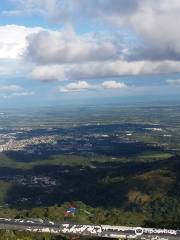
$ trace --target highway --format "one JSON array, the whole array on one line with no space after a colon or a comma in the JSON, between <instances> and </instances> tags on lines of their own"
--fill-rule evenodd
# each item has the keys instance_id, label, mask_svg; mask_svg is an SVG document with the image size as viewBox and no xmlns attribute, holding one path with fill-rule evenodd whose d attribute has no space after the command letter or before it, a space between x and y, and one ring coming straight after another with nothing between
<instances>
[{"instance_id":1,"label":"highway","mask_svg":"<svg viewBox=\"0 0 180 240\"><path fill-rule=\"evenodd\" d=\"M66 234L79 236L100 237L104 238L125 239L153 240L180 240L180 230L155 229L151 228L131 227L118 226L102 225L86 225L71 223L60 223L49 221L44 221L40 219L6 219L0 218L0 230L14 230L18 231L41 232L55 234Z\"/></svg>"}]
</instances>

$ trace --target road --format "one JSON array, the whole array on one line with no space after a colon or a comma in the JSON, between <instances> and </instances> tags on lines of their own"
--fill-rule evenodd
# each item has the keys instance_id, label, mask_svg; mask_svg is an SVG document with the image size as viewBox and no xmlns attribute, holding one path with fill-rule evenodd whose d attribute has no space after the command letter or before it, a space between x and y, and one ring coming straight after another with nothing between
<instances>
[{"instance_id":1,"label":"road","mask_svg":"<svg viewBox=\"0 0 180 240\"><path fill-rule=\"evenodd\" d=\"M41 232L55 234L65 234L83 236L97 237L108 238L114 238L121 239L119 238L128 239L151 240L180 240L180 230L155 229L151 228L131 227L118 226L102 225L86 225L71 223L58 223L50 221L44 221L40 219L4 219L0 218L0 229L3 230L5 229L8 230L27 231L32 232Z\"/></svg>"}]
</instances>

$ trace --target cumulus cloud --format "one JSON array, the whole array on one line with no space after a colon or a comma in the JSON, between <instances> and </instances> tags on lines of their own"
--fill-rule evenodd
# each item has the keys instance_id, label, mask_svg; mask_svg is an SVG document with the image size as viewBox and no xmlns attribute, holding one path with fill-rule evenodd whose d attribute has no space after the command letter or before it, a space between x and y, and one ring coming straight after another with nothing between
<instances>
[{"instance_id":1,"label":"cumulus cloud","mask_svg":"<svg viewBox=\"0 0 180 240\"><path fill-rule=\"evenodd\" d=\"M93 21L105 24L109 23L117 28L122 27L134 32L139 38L141 45L135 47L133 55L130 54L129 59L168 60L180 60L180 31L177 30L178 25L174 24L180 22L180 4L179 0L175 0L171 1L167 0L116 0L96 0L92 1L86 0L10 0L15 3L17 12L25 13L27 12L38 14L52 18L56 21L61 23L65 22L69 22L73 23L77 18L84 18L84 21ZM57 47L58 51L59 47Z\"/></svg>"},{"instance_id":2,"label":"cumulus cloud","mask_svg":"<svg viewBox=\"0 0 180 240\"><path fill-rule=\"evenodd\" d=\"M157 73L180 72L179 62L180 58L180 34L174 22L180 22L180 17L179 13L180 7L180 2L176 0L169 2L169 0L152 1L146 0L108 0L104 1L98 0L93 1L81 0L62 1L55 1L59 6L55 11L54 16L61 18L63 17L62 12L66 15L66 18L70 20L73 16L81 15L88 16L88 21L98 20L102 23L108 23L115 26L113 33L104 35L92 33L88 34L77 35L72 28L61 31L43 31L33 35L28 38L28 47L26 52L26 56L36 63L37 67L32 74L33 78L41 80L66 80L96 78L101 78L126 75L148 74ZM135 34L138 39L131 44L127 41L126 43L116 34L116 30L123 28L130 30L132 35Z\"/></svg>"},{"instance_id":3,"label":"cumulus cloud","mask_svg":"<svg viewBox=\"0 0 180 240\"><path fill-rule=\"evenodd\" d=\"M91 84L86 81L82 81L72 82L62 87L61 85L58 89L58 91L63 93L76 92L87 90L95 90L93 91L100 90L106 90L110 89L112 90L123 89L127 87L127 85L125 83L119 82L112 80L110 81L105 81L99 84Z\"/></svg>"},{"instance_id":4,"label":"cumulus cloud","mask_svg":"<svg viewBox=\"0 0 180 240\"><path fill-rule=\"evenodd\" d=\"M25 61L23 56L25 51L27 47L27 36L33 34L38 33L38 31L42 31L42 28L37 27L31 28L15 25L3 25L5 26L0 26L0 77L2 78L11 77L15 77L26 76L31 71L33 63L32 64L29 62Z\"/></svg>"},{"instance_id":5,"label":"cumulus cloud","mask_svg":"<svg viewBox=\"0 0 180 240\"><path fill-rule=\"evenodd\" d=\"M121 89L126 87L128 86L124 83L113 81L105 81L102 83L102 87L106 89Z\"/></svg>"},{"instance_id":6,"label":"cumulus cloud","mask_svg":"<svg viewBox=\"0 0 180 240\"><path fill-rule=\"evenodd\" d=\"M50 65L38 66L33 70L32 74L32 78L43 81L58 81L84 79L100 79L116 77L127 75L153 74L176 72L180 71L180 62L172 61L161 61L157 62L145 61L136 61L132 62L122 61L107 61L105 62L90 62L79 64L72 64L54 65Z\"/></svg>"},{"instance_id":7,"label":"cumulus cloud","mask_svg":"<svg viewBox=\"0 0 180 240\"><path fill-rule=\"evenodd\" d=\"M109 0L101 2L101 7L97 13L97 17L103 21L108 22L118 27L124 27L133 30L139 38L141 45L135 47L134 51L136 56L130 55L129 57L141 59L158 60L180 60L180 44L179 40L180 36L180 31L177 30L177 26L175 23L180 23L180 17L179 13L180 9L180 2L177 0L170 1L168 0L158 0L160 1L152 0L146 0L134 1L134 5L132 0L129 6L131 11L124 14L121 11L126 4L124 3L127 1L114 1ZM102 6L109 6L109 8L105 8ZM111 10L113 14L109 14ZM118 5L120 8L119 10Z\"/></svg>"},{"instance_id":8,"label":"cumulus cloud","mask_svg":"<svg viewBox=\"0 0 180 240\"><path fill-rule=\"evenodd\" d=\"M66 80L65 69L63 66L57 65L52 65L54 66L48 65L50 66L38 66L35 68L33 70L31 74L31 78L36 80L43 81L61 81Z\"/></svg>"},{"instance_id":9,"label":"cumulus cloud","mask_svg":"<svg viewBox=\"0 0 180 240\"><path fill-rule=\"evenodd\" d=\"M0 26L0 59L17 59L22 58L22 55L27 46L27 42L26 38L29 34L36 33L41 30L43 29L41 28L36 27L34 28L28 28L23 26L13 25L6 25L4 26Z\"/></svg>"},{"instance_id":10,"label":"cumulus cloud","mask_svg":"<svg viewBox=\"0 0 180 240\"><path fill-rule=\"evenodd\" d=\"M84 90L87 90L91 88L92 86L88 83L85 81L80 81L76 82L70 83L63 87L59 87L59 91L62 92L66 93L69 92L76 92Z\"/></svg>"},{"instance_id":11,"label":"cumulus cloud","mask_svg":"<svg viewBox=\"0 0 180 240\"><path fill-rule=\"evenodd\" d=\"M179 41L178 41L180 33L177 29L175 22L179 22L180 20L179 12L180 8L180 2L177 0L170 1L168 0L159 0L158 2L155 0L130 0L126 1L120 0L108 0L104 1L96 0L91 5L87 4L86 6L91 9L93 15L93 9L97 9L95 11L96 17L104 21L108 22L117 26L122 26L129 27L133 28L136 33L140 34L143 39L148 40L148 45L150 41L154 45L158 44L158 46L167 48L168 47L179 51ZM80 1L86 3L90 1L82 0ZM95 8L97 3L98 8Z\"/></svg>"},{"instance_id":12,"label":"cumulus cloud","mask_svg":"<svg viewBox=\"0 0 180 240\"><path fill-rule=\"evenodd\" d=\"M178 39L180 38L180 31L178 31L175 22L180 22L180 17L178 13L180 10L180 2L175 0L170 2L171 1L166 0L154 1L150 1L144 0L142 4L141 9L127 19L126 18L125 23L129 24L133 27L135 31L139 36L143 42L142 54L140 51L140 57L143 58L156 60L167 59L180 60L180 43ZM140 47L138 50L141 51Z\"/></svg>"},{"instance_id":13,"label":"cumulus cloud","mask_svg":"<svg viewBox=\"0 0 180 240\"><path fill-rule=\"evenodd\" d=\"M66 29L67 30L54 32L50 31L43 31L36 34L31 35L28 39L27 57L40 64L58 64L79 62L90 61L104 61L112 59L116 59L120 58L123 50L123 44L118 43L117 39L112 38L107 35L90 33L88 34L77 35L71 26Z\"/></svg>"},{"instance_id":14,"label":"cumulus cloud","mask_svg":"<svg viewBox=\"0 0 180 240\"><path fill-rule=\"evenodd\" d=\"M93 1L85 0L10 0L15 5L13 10L4 12L4 14L35 14L48 17L59 23L69 23L73 24L79 18L84 18L85 23L91 24L94 21L104 25L103 30L108 23L112 26L112 31L106 34L100 33L77 34L71 27L60 31L53 31L42 29L32 29L15 26L7 27L8 33L0 30L0 34L4 40L0 40L0 57L20 58L25 51L26 60L30 59L36 66L33 70L31 75L33 79L44 81L77 80L81 80L116 77L126 75L150 74L161 73L180 72L180 31L178 31L176 23L180 22L180 4L179 0L175 0L171 1L167 0L134 0L95 0ZM135 36L137 40L132 43L129 41L124 42L117 33L123 29L129 30L128 36Z\"/></svg>"}]
</instances>

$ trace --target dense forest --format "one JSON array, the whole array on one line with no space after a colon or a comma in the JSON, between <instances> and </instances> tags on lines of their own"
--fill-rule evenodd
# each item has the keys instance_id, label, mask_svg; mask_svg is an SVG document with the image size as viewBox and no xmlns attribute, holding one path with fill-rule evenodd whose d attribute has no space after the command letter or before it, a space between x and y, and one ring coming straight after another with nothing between
<instances>
[{"instance_id":1,"label":"dense forest","mask_svg":"<svg viewBox=\"0 0 180 240\"><path fill-rule=\"evenodd\" d=\"M92 223L118 225L136 226L151 227L172 228L176 229L180 227L180 166L179 157L177 155L167 159L148 162L133 162L97 163L98 167L94 168L85 167L83 171L79 172L77 167L69 166L66 170L64 174L59 174L59 171L62 166L48 166L36 167L33 171L40 175L42 172L57 177L59 182L61 182L61 187L57 186L48 193L46 189L38 187L26 186L24 187L16 185L7 187L3 181L1 181L1 189L7 190L5 195L8 208L1 207L0 212L0 217L23 218L36 218L47 219L55 221L67 221L83 223ZM61 239L61 237L47 235L11 232L1 232L1 239ZM76 215L72 216L64 217L64 213L69 206L73 203L77 209ZM31 197L30 203L23 203L19 204L17 200L22 196ZM33 206L37 196L41 198L42 203L38 206ZM1 199L3 194L2 190Z\"/></svg>"}]
</instances>

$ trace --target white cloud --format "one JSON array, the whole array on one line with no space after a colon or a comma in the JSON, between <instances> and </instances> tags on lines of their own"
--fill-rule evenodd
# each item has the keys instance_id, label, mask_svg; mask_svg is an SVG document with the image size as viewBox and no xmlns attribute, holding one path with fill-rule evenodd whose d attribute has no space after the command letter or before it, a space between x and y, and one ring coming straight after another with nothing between
<instances>
[{"instance_id":1,"label":"white cloud","mask_svg":"<svg viewBox=\"0 0 180 240\"><path fill-rule=\"evenodd\" d=\"M33 33L37 33L39 31L43 29L41 28L28 28L23 26L11 25L7 25L3 26L0 26L0 59L17 59L22 58L22 55L27 46L27 42L26 37L31 34Z\"/></svg>"},{"instance_id":2,"label":"white cloud","mask_svg":"<svg viewBox=\"0 0 180 240\"><path fill-rule=\"evenodd\" d=\"M99 79L116 77L126 75L151 74L161 73L180 72L180 32L176 23L180 23L180 4L179 0L175 0L171 1L167 0L134 0L105 0L107 1L98 0L90 1L84 0L11 0L15 7L3 14L35 14L49 17L59 23L70 22L73 26L73 21L77 23L78 16L85 19L87 23L95 21L102 24L113 24L112 31L105 34L99 33L91 33L79 35L70 27L60 31L53 31L37 28L29 28L13 25L0 27L0 58L17 59L21 59L24 52L26 52L26 57L29 57L36 66L32 71L31 78L43 81L62 81L67 80L72 81L76 80ZM122 28L130 31L127 36L135 36L138 38L133 43L129 42L124 43L122 38L115 32L123 29ZM7 74L9 66L9 72L13 73L14 69L11 72L11 65L0 65L1 75Z\"/></svg>"},{"instance_id":3,"label":"white cloud","mask_svg":"<svg viewBox=\"0 0 180 240\"><path fill-rule=\"evenodd\" d=\"M111 36L103 34L93 34L93 33L78 35L75 32L72 27L68 27L62 31L43 31L36 34L30 36L28 40L28 46L26 55L35 62L42 64L54 64L75 63L89 61L106 61L112 59L120 59L123 49L123 45Z\"/></svg>"},{"instance_id":4,"label":"white cloud","mask_svg":"<svg viewBox=\"0 0 180 240\"><path fill-rule=\"evenodd\" d=\"M69 81L80 79L100 79L109 78L127 75L153 74L165 73L174 72L180 72L180 62L172 61L161 61L157 62L147 61L136 61L132 62L122 61L106 61L104 62L91 62L79 64L74 64L52 65L38 66L33 70L32 74L32 78L43 81L56 81L71 80Z\"/></svg>"},{"instance_id":5,"label":"white cloud","mask_svg":"<svg viewBox=\"0 0 180 240\"><path fill-rule=\"evenodd\" d=\"M18 85L0 85L0 96L2 96L4 98L10 98L14 96L31 96L35 94L33 91L28 91L22 87Z\"/></svg>"},{"instance_id":6,"label":"white cloud","mask_svg":"<svg viewBox=\"0 0 180 240\"><path fill-rule=\"evenodd\" d=\"M0 92L20 92L24 89L20 86L18 85L0 85Z\"/></svg>"},{"instance_id":7,"label":"white cloud","mask_svg":"<svg viewBox=\"0 0 180 240\"><path fill-rule=\"evenodd\" d=\"M10 14L36 14L50 18L61 24L65 22L77 23L78 19L82 21L100 23L106 25L108 23L116 27L116 30L123 28L133 31L139 36L140 42L144 44L136 50L139 58L158 59L168 60L172 59L176 60L176 59L180 60L180 32L177 25L180 21L180 0L175 0L171 1L167 0L107 0L104 1L100 0L87 1L89 0L11 0L15 7L9 13ZM155 49L154 54L150 54L152 49ZM9 14L6 10L5 14ZM141 50L143 52L138 54Z\"/></svg>"},{"instance_id":8,"label":"white cloud","mask_svg":"<svg viewBox=\"0 0 180 240\"><path fill-rule=\"evenodd\" d=\"M92 4L88 4L86 0L79 0L84 2L84 12L89 12L92 19L97 19L101 22L105 23L109 23L117 28L122 27L129 30L134 32L138 37L141 44L140 46L136 46L136 51L137 57L142 59L165 60L180 60L180 32L177 25L180 21L180 0L175 0L171 1L167 0L130 0L126 1L120 0L109 0L105 1L95 0Z\"/></svg>"},{"instance_id":9,"label":"white cloud","mask_svg":"<svg viewBox=\"0 0 180 240\"><path fill-rule=\"evenodd\" d=\"M91 1L85 0L10 0L15 3L16 8L12 12L12 14L28 14L26 13L42 15L48 17L60 23L69 22L74 23L79 19L85 21L89 21L99 23L106 25L108 23L116 27L116 30L123 28L133 31L138 35L140 41L143 45L136 47L136 58L158 60L156 59L171 60L169 59L180 60L180 32L176 23L180 23L180 0L175 0L171 1L167 0L115 0L95 0ZM154 48L153 54L151 53ZM60 48L56 46L58 50Z\"/></svg>"},{"instance_id":10,"label":"white cloud","mask_svg":"<svg viewBox=\"0 0 180 240\"><path fill-rule=\"evenodd\" d=\"M123 89L127 87L128 86L124 83L118 82L113 80L111 81L104 81L103 83L99 84L91 84L85 81L82 81L72 82L62 87L61 85L58 89L59 92L67 93L72 92L77 92L87 90L99 90L99 91L107 89L107 90L109 89L114 90L119 89Z\"/></svg>"},{"instance_id":11,"label":"white cloud","mask_svg":"<svg viewBox=\"0 0 180 240\"><path fill-rule=\"evenodd\" d=\"M157 58L168 59L174 59L180 60L180 44L179 40L180 36L180 32L177 28L176 23L180 23L180 17L179 13L180 9L180 2L176 0L171 1L167 0L162 0L158 1L152 0L153 1L144 0L141 5L138 11L124 20L123 24L131 25L134 29L144 41L145 46L151 50L147 51L149 55L152 50L156 60ZM149 57L145 55L144 57ZM154 56L150 56L151 58Z\"/></svg>"},{"instance_id":12,"label":"white cloud","mask_svg":"<svg viewBox=\"0 0 180 240\"><path fill-rule=\"evenodd\" d=\"M35 68L34 69L31 74L31 78L36 80L43 81L61 81L66 80L65 71L65 67L64 67L60 65L52 65L47 66L38 66Z\"/></svg>"},{"instance_id":13,"label":"white cloud","mask_svg":"<svg viewBox=\"0 0 180 240\"><path fill-rule=\"evenodd\" d=\"M180 79L172 79L165 81L169 84L177 86L180 86Z\"/></svg>"},{"instance_id":14,"label":"white cloud","mask_svg":"<svg viewBox=\"0 0 180 240\"><path fill-rule=\"evenodd\" d=\"M88 83L85 81L80 81L76 82L70 83L63 87L59 87L59 91L62 92L66 93L67 92L76 92L84 90L87 90L91 88L92 86Z\"/></svg>"},{"instance_id":15,"label":"white cloud","mask_svg":"<svg viewBox=\"0 0 180 240\"><path fill-rule=\"evenodd\" d=\"M113 81L105 81L102 83L102 87L106 89L120 89L125 88L128 86L124 83L118 82L111 80Z\"/></svg>"},{"instance_id":16,"label":"white cloud","mask_svg":"<svg viewBox=\"0 0 180 240\"><path fill-rule=\"evenodd\" d=\"M11 25L7 25L3 26L0 26L0 76L1 80L11 78L23 77L27 75L27 73L31 71L32 68L31 63L28 63L23 60L23 56L22 56L27 46L27 42L26 38L29 34L36 33L41 30L43 29L39 28L27 28L23 26ZM14 96L29 96L34 94L34 92L32 91L28 91L20 86L18 85L0 85L0 96L4 98L10 98Z\"/></svg>"}]
</instances>

